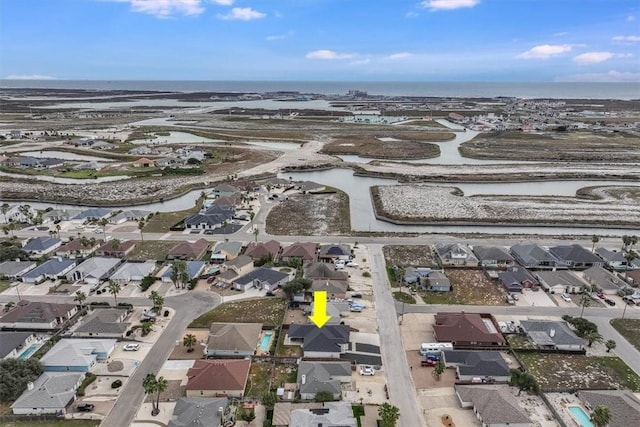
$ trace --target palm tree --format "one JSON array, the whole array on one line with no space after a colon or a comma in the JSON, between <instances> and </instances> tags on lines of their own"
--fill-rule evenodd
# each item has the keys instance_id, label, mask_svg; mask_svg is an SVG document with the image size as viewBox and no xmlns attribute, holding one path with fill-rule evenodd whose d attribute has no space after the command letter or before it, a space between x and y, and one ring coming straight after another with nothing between
<instances>
[{"instance_id":1,"label":"palm tree","mask_svg":"<svg viewBox=\"0 0 640 427\"><path fill-rule=\"evenodd\" d=\"M117 282L113 281L109 281L107 288L110 294L111 293L114 297L116 307L118 305L117 300L117 295L121 290L121 285Z\"/></svg>"},{"instance_id":2,"label":"palm tree","mask_svg":"<svg viewBox=\"0 0 640 427\"><path fill-rule=\"evenodd\" d=\"M592 253L593 253L595 248L595 244L599 242L600 239L599 238L597 235L593 235L591 240L593 244L592 247Z\"/></svg>"},{"instance_id":3,"label":"palm tree","mask_svg":"<svg viewBox=\"0 0 640 427\"><path fill-rule=\"evenodd\" d=\"M580 298L580 304L582 308L581 310L580 317L582 319L583 315L585 308L590 306L591 304L591 297L586 289L584 289L582 294Z\"/></svg>"},{"instance_id":4,"label":"palm tree","mask_svg":"<svg viewBox=\"0 0 640 427\"><path fill-rule=\"evenodd\" d=\"M10 206L9 204L5 202L2 205L0 208L4 218L4 222L6 223L8 222L7 217L6 215L9 210Z\"/></svg>"},{"instance_id":5,"label":"palm tree","mask_svg":"<svg viewBox=\"0 0 640 427\"><path fill-rule=\"evenodd\" d=\"M605 344L606 348L607 348L607 352L610 352L610 350L615 349L617 345L615 340L607 340Z\"/></svg>"},{"instance_id":6,"label":"palm tree","mask_svg":"<svg viewBox=\"0 0 640 427\"><path fill-rule=\"evenodd\" d=\"M594 342L598 342L602 341L602 335L596 331L590 331L584 335L584 337L588 342L588 347L591 347Z\"/></svg>"},{"instance_id":7,"label":"palm tree","mask_svg":"<svg viewBox=\"0 0 640 427\"><path fill-rule=\"evenodd\" d=\"M622 237L623 244L622 246L622 250L626 249L631 243L632 240L630 236L625 235L623 236Z\"/></svg>"},{"instance_id":8,"label":"palm tree","mask_svg":"<svg viewBox=\"0 0 640 427\"><path fill-rule=\"evenodd\" d=\"M399 409L387 402L386 402L379 406L378 413L379 418L380 416L380 427L395 427L400 416Z\"/></svg>"},{"instance_id":9,"label":"palm tree","mask_svg":"<svg viewBox=\"0 0 640 427\"><path fill-rule=\"evenodd\" d=\"M151 395L157 391L157 380L154 374L147 374L143 381L142 385L144 389L145 393ZM155 400L152 400L152 411L151 415L154 416L158 414L160 410L156 406Z\"/></svg>"},{"instance_id":10,"label":"palm tree","mask_svg":"<svg viewBox=\"0 0 640 427\"><path fill-rule=\"evenodd\" d=\"M102 228L103 236L103 240L106 240L106 225L110 222L105 218L101 218L98 222L98 223Z\"/></svg>"},{"instance_id":11,"label":"palm tree","mask_svg":"<svg viewBox=\"0 0 640 427\"><path fill-rule=\"evenodd\" d=\"M257 239L259 234L259 230L257 226L255 226L253 232L255 241L257 244Z\"/></svg>"},{"instance_id":12,"label":"palm tree","mask_svg":"<svg viewBox=\"0 0 640 427\"><path fill-rule=\"evenodd\" d=\"M596 406L592 412L591 416L591 420L595 427L604 427L608 425L610 421L611 415L609 408L605 406Z\"/></svg>"},{"instance_id":13,"label":"palm tree","mask_svg":"<svg viewBox=\"0 0 640 427\"><path fill-rule=\"evenodd\" d=\"M152 291L149 296L149 299L151 299L153 305L152 310L158 314L162 311L163 306L164 302L164 298L156 291Z\"/></svg>"},{"instance_id":14,"label":"palm tree","mask_svg":"<svg viewBox=\"0 0 640 427\"><path fill-rule=\"evenodd\" d=\"M61 226L58 224L56 224L55 229L56 233L58 238L60 238L60 234Z\"/></svg>"},{"instance_id":15,"label":"palm tree","mask_svg":"<svg viewBox=\"0 0 640 427\"><path fill-rule=\"evenodd\" d=\"M196 344L197 343L197 339L195 335L191 334L187 334L183 339L183 345L187 347L188 348L187 352L193 352L193 348Z\"/></svg>"},{"instance_id":16,"label":"palm tree","mask_svg":"<svg viewBox=\"0 0 640 427\"><path fill-rule=\"evenodd\" d=\"M166 390L168 386L168 381L162 376L161 376L156 379L156 409L158 413L159 411L159 404L160 394Z\"/></svg>"},{"instance_id":17,"label":"palm tree","mask_svg":"<svg viewBox=\"0 0 640 427\"><path fill-rule=\"evenodd\" d=\"M187 267L185 261L177 261L173 263L171 278L173 282L176 289L182 288L183 290L185 287L187 282L191 279L187 271Z\"/></svg>"},{"instance_id":18,"label":"palm tree","mask_svg":"<svg viewBox=\"0 0 640 427\"><path fill-rule=\"evenodd\" d=\"M145 226L145 224L144 219L140 219L140 220L138 223L138 228L140 232L141 238L141 242L144 243L143 229Z\"/></svg>"},{"instance_id":19,"label":"palm tree","mask_svg":"<svg viewBox=\"0 0 640 427\"><path fill-rule=\"evenodd\" d=\"M443 360L441 358L437 363L434 368L433 375L437 380L440 380L442 374L444 373L446 366Z\"/></svg>"},{"instance_id":20,"label":"palm tree","mask_svg":"<svg viewBox=\"0 0 640 427\"><path fill-rule=\"evenodd\" d=\"M628 250L625 254L624 256L626 261L627 261L627 265L625 271L625 279L627 276L628 272L631 268L631 262L638 256L636 252L632 250Z\"/></svg>"},{"instance_id":21,"label":"palm tree","mask_svg":"<svg viewBox=\"0 0 640 427\"><path fill-rule=\"evenodd\" d=\"M81 291L77 291L75 294L74 301L78 303L82 310L84 301L86 301L87 297L87 294Z\"/></svg>"}]
</instances>

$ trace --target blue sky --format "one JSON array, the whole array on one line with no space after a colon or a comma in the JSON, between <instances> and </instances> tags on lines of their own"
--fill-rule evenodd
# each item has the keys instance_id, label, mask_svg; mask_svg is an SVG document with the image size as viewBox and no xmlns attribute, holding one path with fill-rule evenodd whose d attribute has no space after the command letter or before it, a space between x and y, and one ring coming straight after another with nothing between
<instances>
[{"instance_id":1,"label":"blue sky","mask_svg":"<svg viewBox=\"0 0 640 427\"><path fill-rule=\"evenodd\" d=\"M0 78L21 78L167 80L321 80L370 81L640 81L640 3L636 0L188 0L0 0Z\"/></svg>"}]
</instances>

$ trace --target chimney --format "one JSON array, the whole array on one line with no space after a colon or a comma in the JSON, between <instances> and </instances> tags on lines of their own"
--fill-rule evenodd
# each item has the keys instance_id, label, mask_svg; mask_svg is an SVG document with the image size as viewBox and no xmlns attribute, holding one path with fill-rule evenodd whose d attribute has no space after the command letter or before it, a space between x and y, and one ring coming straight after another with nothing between
<instances>
[{"instance_id":1,"label":"chimney","mask_svg":"<svg viewBox=\"0 0 640 427\"><path fill-rule=\"evenodd\" d=\"M34 389L34 383L32 382L28 382L27 387L28 390L30 391Z\"/></svg>"},{"instance_id":2,"label":"chimney","mask_svg":"<svg viewBox=\"0 0 640 427\"><path fill-rule=\"evenodd\" d=\"M302 385L306 384L306 376L304 373L301 377L301 381Z\"/></svg>"},{"instance_id":3,"label":"chimney","mask_svg":"<svg viewBox=\"0 0 640 427\"><path fill-rule=\"evenodd\" d=\"M555 329L551 329L549 335L551 336L549 337L554 337L555 335Z\"/></svg>"}]
</instances>

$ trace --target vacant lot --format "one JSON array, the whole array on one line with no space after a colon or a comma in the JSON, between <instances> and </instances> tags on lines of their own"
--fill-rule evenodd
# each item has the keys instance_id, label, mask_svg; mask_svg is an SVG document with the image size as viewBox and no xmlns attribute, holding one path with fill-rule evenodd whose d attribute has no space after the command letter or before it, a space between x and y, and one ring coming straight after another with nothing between
<instances>
[{"instance_id":1,"label":"vacant lot","mask_svg":"<svg viewBox=\"0 0 640 427\"><path fill-rule=\"evenodd\" d=\"M266 226L267 233L274 235L327 235L346 234L351 231L349 204L349 199L345 192L337 191L333 193L311 194L296 194L289 196L289 200L284 200L272 208L267 217Z\"/></svg>"},{"instance_id":2,"label":"vacant lot","mask_svg":"<svg viewBox=\"0 0 640 427\"><path fill-rule=\"evenodd\" d=\"M195 319L189 326L191 328L209 328L212 322L260 323L266 325L279 326L282 322L287 302L279 298L262 298L257 299L226 303L224 303Z\"/></svg>"},{"instance_id":3,"label":"vacant lot","mask_svg":"<svg viewBox=\"0 0 640 427\"><path fill-rule=\"evenodd\" d=\"M197 201L194 207L186 210L173 212L163 212L155 214L146 224L143 231L149 233L157 233L168 232L170 227L175 225L189 216L197 213L202 207L202 199Z\"/></svg>"},{"instance_id":4,"label":"vacant lot","mask_svg":"<svg viewBox=\"0 0 640 427\"><path fill-rule=\"evenodd\" d=\"M595 389L628 388L634 391L640 391L640 377L634 372L619 357L589 357L581 355L548 354L534 353L519 353L518 355L524 366L534 377L543 391L559 391L585 389Z\"/></svg>"},{"instance_id":5,"label":"vacant lot","mask_svg":"<svg viewBox=\"0 0 640 427\"><path fill-rule=\"evenodd\" d=\"M479 135L471 141L463 143L460 148L461 154L466 157L494 159L506 159L552 161L597 161L632 162L640 161L640 138L631 134L623 133L599 134L587 132L550 132L540 133L500 132Z\"/></svg>"},{"instance_id":6,"label":"vacant lot","mask_svg":"<svg viewBox=\"0 0 640 427\"><path fill-rule=\"evenodd\" d=\"M451 269L446 269L445 274L449 279L453 288L452 292L421 292L420 294L425 303L430 304L451 304L474 305L506 305L504 296L497 286L488 279L481 270Z\"/></svg>"},{"instance_id":7,"label":"vacant lot","mask_svg":"<svg viewBox=\"0 0 640 427\"><path fill-rule=\"evenodd\" d=\"M383 252L386 264L391 265L397 265L403 267L418 267L439 268L437 257L430 246L415 246L393 245L387 245L383 247Z\"/></svg>"},{"instance_id":8,"label":"vacant lot","mask_svg":"<svg viewBox=\"0 0 640 427\"><path fill-rule=\"evenodd\" d=\"M614 319L609 323L622 335L640 352L640 319Z\"/></svg>"},{"instance_id":9,"label":"vacant lot","mask_svg":"<svg viewBox=\"0 0 640 427\"><path fill-rule=\"evenodd\" d=\"M374 136L367 136L347 135L335 139L330 143L324 146L321 152L325 154L334 155L358 155L364 157L391 159L404 159L427 158L436 157L440 155L440 149L437 145L415 140L382 140ZM448 133L424 134L430 137L424 141L441 141L452 139L455 135Z\"/></svg>"},{"instance_id":10,"label":"vacant lot","mask_svg":"<svg viewBox=\"0 0 640 427\"><path fill-rule=\"evenodd\" d=\"M131 260L156 260L161 261L165 259L167 254L171 248L179 243L174 241L158 240L146 240L143 242L137 240L135 248L128 257Z\"/></svg>"}]
</instances>

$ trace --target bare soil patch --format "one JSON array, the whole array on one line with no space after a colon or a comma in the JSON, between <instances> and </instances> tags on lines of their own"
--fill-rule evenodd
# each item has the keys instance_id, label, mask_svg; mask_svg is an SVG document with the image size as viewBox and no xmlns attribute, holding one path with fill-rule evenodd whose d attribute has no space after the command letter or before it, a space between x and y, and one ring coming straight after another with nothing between
<instances>
[{"instance_id":1,"label":"bare soil patch","mask_svg":"<svg viewBox=\"0 0 640 427\"><path fill-rule=\"evenodd\" d=\"M344 192L338 191L334 193L310 194L294 194L271 209L266 220L266 230L268 234L277 235L330 235L347 234L351 231L349 204L348 196Z\"/></svg>"},{"instance_id":2,"label":"bare soil patch","mask_svg":"<svg viewBox=\"0 0 640 427\"><path fill-rule=\"evenodd\" d=\"M279 326L282 322L287 302L279 298L263 298L225 303L224 303L195 319L189 326L191 328L209 328L212 322L256 323L261 323L266 325Z\"/></svg>"},{"instance_id":3,"label":"bare soil patch","mask_svg":"<svg viewBox=\"0 0 640 427\"><path fill-rule=\"evenodd\" d=\"M332 155L345 155L350 154L365 157L392 159L404 159L427 158L436 157L440 155L440 150L437 145L419 141L411 140L403 140L383 141L374 136L345 135L335 139L330 143L324 146L321 153ZM448 133L438 133L428 134L429 138L425 139L429 141L447 140ZM439 139L432 136L444 136L445 138Z\"/></svg>"},{"instance_id":4,"label":"bare soil patch","mask_svg":"<svg viewBox=\"0 0 640 427\"><path fill-rule=\"evenodd\" d=\"M425 303L430 304L450 304L473 305L492 305L494 306L506 304L504 296L502 292L495 283L491 282L485 275L482 270L456 269L446 269L445 274L450 280L453 290L450 292L420 292L419 294Z\"/></svg>"},{"instance_id":5,"label":"bare soil patch","mask_svg":"<svg viewBox=\"0 0 640 427\"><path fill-rule=\"evenodd\" d=\"M155 260L160 261L165 259L170 249L178 243L174 241L148 240L143 241L136 241L136 246L135 248L128 257L131 260Z\"/></svg>"},{"instance_id":6,"label":"bare soil patch","mask_svg":"<svg viewBox=\"0 0 640 427\"><path fill-rule=\"evenodd\" d=\"M433 250L430 246L387 245L383 246L383 252L386 264L402 266L403 267L418 267L439 268L437 257Z\"/></svg>"}]
</instances>

